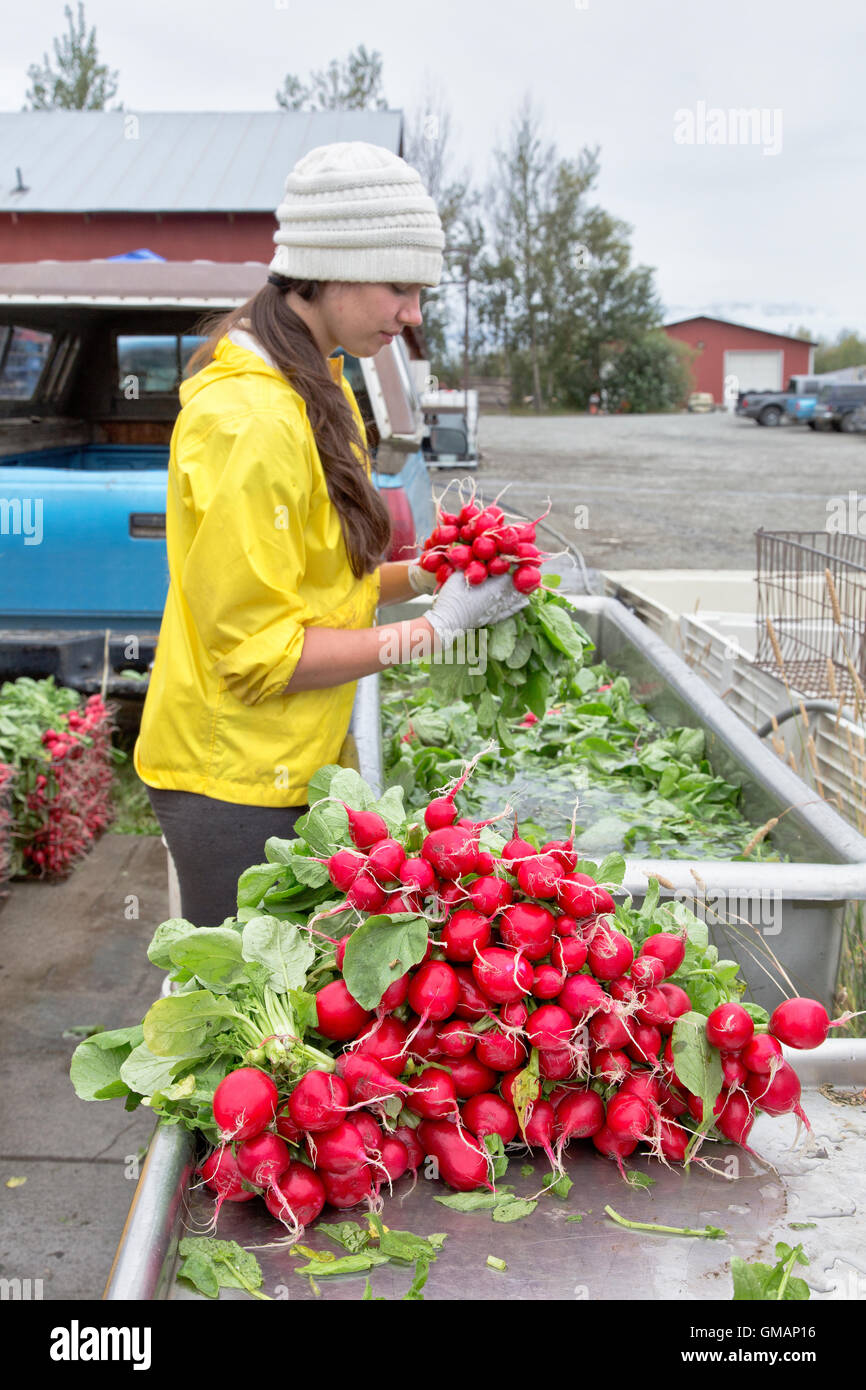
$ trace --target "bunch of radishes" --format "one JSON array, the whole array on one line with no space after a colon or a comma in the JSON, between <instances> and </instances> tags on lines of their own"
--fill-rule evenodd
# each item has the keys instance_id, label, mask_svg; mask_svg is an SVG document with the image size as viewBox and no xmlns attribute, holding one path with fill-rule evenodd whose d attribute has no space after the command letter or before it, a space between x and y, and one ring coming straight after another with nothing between
<instances>
[{"instance_id":1,"label":"bunch of radishes","mask_svg":"<svg viewBox=\"0 0 866 1390\"><path fill-rule=\"evenodd\" d=\"M414 838L420 852L409 851L376 812L347 810L354 849L340 848L327 860L329 876L359 919L412 913L429 924L424 955L385 989L375 1010L361 1007L343 976L348 936L335 942L334 977L316 994L316 1031L334 1047L334 1072L312 1069L284 1096L266 1074L247 1067L230 1074L214 1094L214 1118L225 1140L201 1171L221 1200L246 1200L258 1189L272 1212L295 1233L329 1204L339 1209L379 1200L380 1189L431 1158L434 1173L459 1192L492 1184L491 1148L499 1143L543 1150L558 1177L566 1144L584 1138L619 1164L641 1144L666 1162L682 1162L701 1140L703 1103L678 1077L672 1035L677 1021L693 1009L687 992L674 980L686 957L686 932L655 931L637 944L615 923L615 902L606 888L578 869L572 839L533 848L517 832L497 855L481 846L479 824L459 818L454 796L466 777L430 803ZM723 1138L744 1146L757 1109L775 1115L800 1110L797 1076L781 1056L780 1040L795 1046L816 1046L831 1025L818 1001L793 999L778 1007L765 1034L739 1003L721 1003L706 1020L706 1042L719 1050L724 1085L714 1105L714 1127Z\"/></svg>"},{"instance_id":2,"label":"bunch of radishes","mask_svg":"<svg viewBox=\"0 0 866 1390\"><path fill-rule=\"evenodd\" d=\"M469 585L478 585L488 577L511 573L515 590L528 595L541 585L539 562L543 557L536 543L536 522L509 523L503 510L495 504L483 508L473 499L454 513L439 508L437 526L425 541L419 563L424 570L435 574L440 586L456 570L462 570Z\"/></svg>"}]
</instances>

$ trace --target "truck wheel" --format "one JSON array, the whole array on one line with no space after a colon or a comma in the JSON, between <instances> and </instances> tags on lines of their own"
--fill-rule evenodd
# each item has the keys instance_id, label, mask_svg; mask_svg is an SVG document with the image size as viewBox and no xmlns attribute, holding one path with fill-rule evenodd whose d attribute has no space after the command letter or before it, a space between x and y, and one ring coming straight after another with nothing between
<instances>
[{"instance_id":1,"label":"truck wheel","mask_svg":"<svg viewBox=\"0 0 866 1390\"><path fill-rule=\"evenodd\" d=\"M778 406L769 406L760 412L758 419L761 424L767 426L779 426L782 412Z\"/></svg>"},{"instance_id":2,"label":"truck wheel","mask_svg":"<svg viewBox=\"0 0 866 1390\"><path fill-rule=\"evenodd\" d=\"M816 430L817 426L815 420L809 420L806 422L810 430Z\"/></svg>"},{"instance_id":3,"label":"truck wheel","mask_svg":"<svg viewBox=\"0 0 866 1390\"><path fill-rule=\"evenodd\" d=\"M854 418L855 412L850 410L840 418L839 429L843 432L849 433L857 431L857 423Z\"/></svg>"}]
</instances>

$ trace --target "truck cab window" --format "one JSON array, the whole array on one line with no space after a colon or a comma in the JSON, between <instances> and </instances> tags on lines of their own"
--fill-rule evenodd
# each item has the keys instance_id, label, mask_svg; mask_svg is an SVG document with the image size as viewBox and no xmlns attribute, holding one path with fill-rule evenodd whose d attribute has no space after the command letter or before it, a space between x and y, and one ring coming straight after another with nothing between
<instances>
[{"instance_id":1,"label":"truck cab window","mask_svg":"<svg viewBox=\"0 0 866 1390\"><path fill-rule=\"evenodd\" d=\"M53 334L27 328L13 326L4 329L0 335L0 398L19 400L30 400L35 393L53 342Z\"/></svg>"}]
</instances>

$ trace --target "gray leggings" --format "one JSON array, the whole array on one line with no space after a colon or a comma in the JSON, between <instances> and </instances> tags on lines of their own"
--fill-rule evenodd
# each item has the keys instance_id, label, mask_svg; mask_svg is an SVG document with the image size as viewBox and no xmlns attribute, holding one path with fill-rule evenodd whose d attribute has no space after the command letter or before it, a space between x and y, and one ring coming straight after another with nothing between
<instances>
[{"instance_id":1,"label":"gray leggings","mask_svg":"<svg viewBox=\"0 0 866 1390\"><path fill-rule=\"evenodd\" d=\"M182 791L157 789L147 786L148 795L175 864L180 887L182 916L197 926L217 926L237 913L237 881L247 867L265 862L264 844L269 837L293 838L295 822L309 809L307 805L287 807L265 807L236 804Z\"/></svg>"}]
</instances>

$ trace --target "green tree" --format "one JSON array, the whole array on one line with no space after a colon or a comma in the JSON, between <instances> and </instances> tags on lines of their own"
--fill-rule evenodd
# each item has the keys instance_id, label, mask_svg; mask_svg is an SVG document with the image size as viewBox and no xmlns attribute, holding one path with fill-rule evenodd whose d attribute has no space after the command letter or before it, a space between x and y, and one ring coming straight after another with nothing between
<instances>
[{"instance_id":1,"label":"green tree","mask_svg":"<svg viewBox=\"0 0 866 1390\"><path fill-rule=\"evenodd\" d=\"M348 57L342 65L333 59L326 69L311 72L308 83L304 84L296 75L289 74L285 77L282 88L276 92L276 102L285 110L388 109L388 104L382 91L382 58L378 51L368 52L362 43Z\"/></svg>"},{"instance_id":2,"label":"green tree","mask_svg":"<svg viewBox=\"0 0 866 1390\"><path fill-rule=\"evenodd\" d=\"M67 4L64 9L68 24L68 33L53 40L55 67L51 63L48 53L43 54L43 65L33 64L27 70L32 85L26 94L25 109L38 110L62 109L81 110L103 110L116 93L118 73L98 61L95 26L86 31L83 3L79 0L77 23L73 20L71 7Z\"/></svg>"},{"instance_id":3,"label":"green tree","mask_svg":"<svg viewBox=\"0 0 866 1390\"><path fill-rule=\"evenodd\" d=\"M854 330L842 329L838 334L834 344L821 340L815 354L815 373L835 371L845 367L866 365L866 340L858 336Z\"/></svg>"},{"instance_id":4,"label":"green tree","mask_svg":"<svg viewBox=\"0 0 866 1390\"><path fill-rule=\"evenodd\" d=\"M673 340L661 329L652 329L630 342L614 357L604 378L608 410L637 413L678 409L684 405L691 388L689 358L697 354L686 345Z\"/></svg>"}]
</instances>

